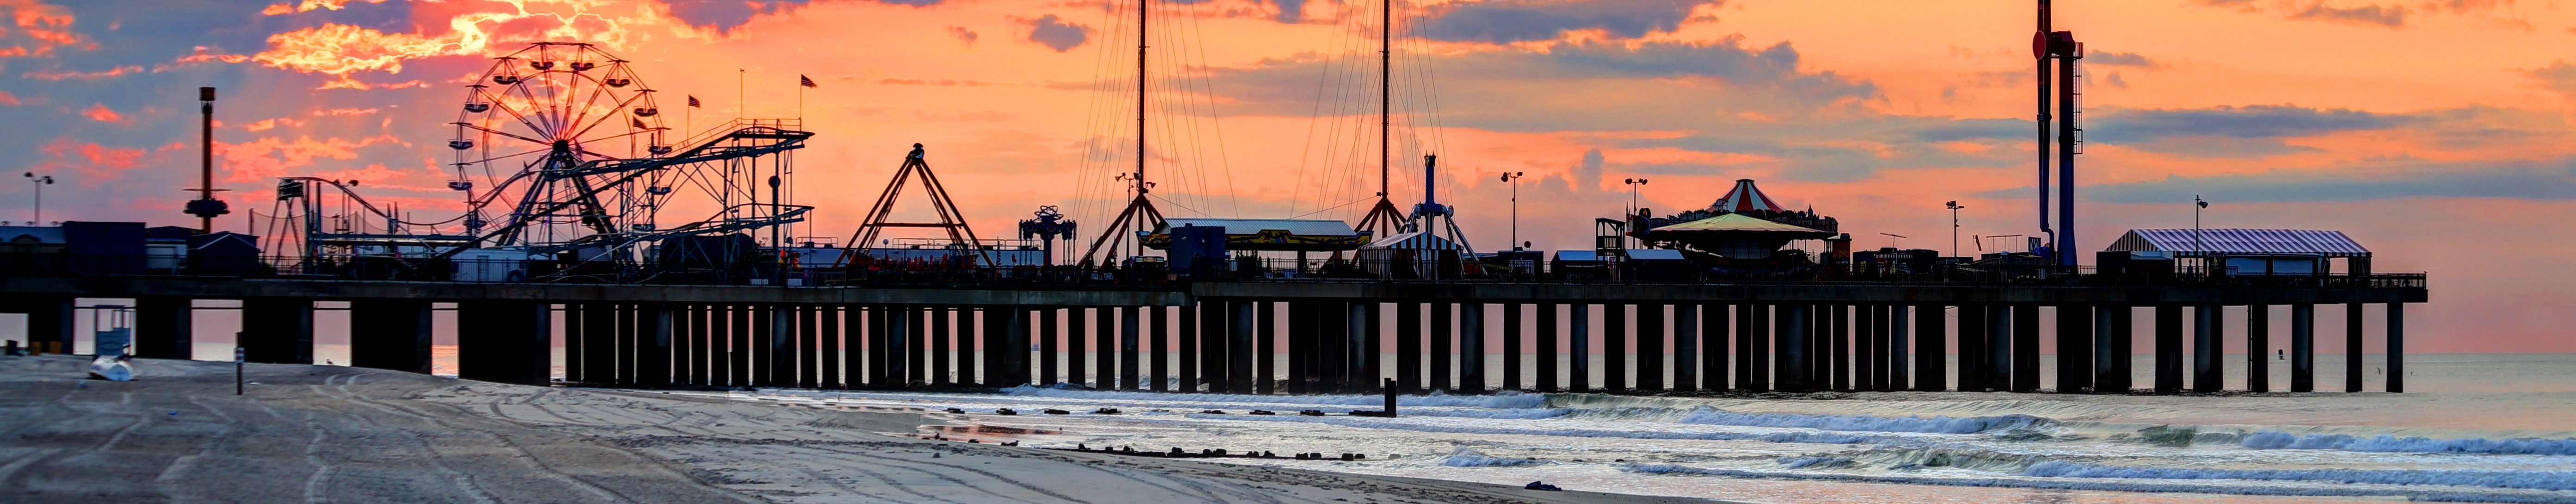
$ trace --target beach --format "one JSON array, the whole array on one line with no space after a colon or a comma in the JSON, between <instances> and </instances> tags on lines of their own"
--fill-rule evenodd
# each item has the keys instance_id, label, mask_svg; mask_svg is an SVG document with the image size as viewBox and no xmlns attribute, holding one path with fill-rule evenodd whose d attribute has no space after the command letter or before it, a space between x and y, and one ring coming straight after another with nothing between
<instances>
[{"instance_id":1,"label":"beach","mask_svg":"<svg viewBox=\"0 0 2576 504\"><path fill-rule=\"evenodd\" d=\"M127 383L82 379L86 359L64 356L0 358L0 489L0 502L844 502L1298 503L1563 502L1614 504L1716 502L1702 499L1569 491L1537 491L1506 485L1302 469L1256 460L1174 460L995 445L1016 439L1011 431L971 429L977 416L797 401L741 399L701 394L530 387L335 366L253 364L245 366L246 395L235 396L233 363L137 359L138 379ZM970 432L979 443L920 439L923 432Z\"/></svg>"}]
</instances>

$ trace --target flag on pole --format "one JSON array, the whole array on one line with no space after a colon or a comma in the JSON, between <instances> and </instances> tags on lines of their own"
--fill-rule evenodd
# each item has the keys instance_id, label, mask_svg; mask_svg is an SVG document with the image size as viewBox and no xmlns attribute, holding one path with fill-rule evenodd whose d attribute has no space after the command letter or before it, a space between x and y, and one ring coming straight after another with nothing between
<instances>
[{"instance_id":1,"label":"flag on pole","mask_svg":"<svg viewBox=\"0 0 2576 504\"><path fill-rule=\"evenodd\" d=\"M696 108L701 106L700 101L692 95L687 95L686 98L688 107Z\"/></svg>"},{"instance_id":2,"label":"flag on pole","mask_svg":"<svg viewBox=\"0 0 2576 504\"><path fill-rule=\"evenodd\" d=\"M800 86L810 88L818 88L819 86L810 78L800 74Z\"/></svg>"}]
</instances>

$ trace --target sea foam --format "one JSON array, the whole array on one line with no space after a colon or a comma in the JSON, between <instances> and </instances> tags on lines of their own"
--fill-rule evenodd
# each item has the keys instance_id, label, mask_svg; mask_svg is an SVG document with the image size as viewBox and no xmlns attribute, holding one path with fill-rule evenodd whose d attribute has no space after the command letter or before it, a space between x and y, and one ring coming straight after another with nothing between
<instances>
[{"instance_id":1,"label":"sea foam","mask_svg":"<svg viewBox=\"0 0 2576 504\"><path fill-rule=\"evenodd\" d=\"M1107 400L1159 401L1315 405L1366 406L1383 404L1383 395L1309 395L1275 396L1232 394L1143 392L1066 389L1021 385L999 390L1009 396ZM1449 407L1474 407L1504 409L1531 409L1545 407L1544 395L1506 391L1489 395L1398 395L1398 406Z\"/></svg>"},{"instance_id":2,"label":"sea foam","mask_svg":"<svg viewBox=\"0 0 2576 504\"><path fill-rule=\"evenodd\" d=\"M1259 416L1191 414L1187 418L1280 422L1306 422L1356 428L1404 430L1417 432L1644 439L1711 440L1747 440L1783 443L1854 444L1879 442L1882 438L1872 436L1821 432L1785 432L1763 433L1733 432L1687 432L1623 429L1561 428L1538 428L1439 424L1358 417Z\"/></svg>"},{"instance_id":3,"label":"sea foam","mask_svg":"<svg viewBox=\"0 0 2576 504\"><path fill-rule=\"evenodd\" d=\"M2433 469L2363 469L2341 468L2293 469L2237 469L2105 465L2051 460L2034 464L2024 470L2023 475L2038 477L2205 480L2255 480L2406 485L2436 485L2565 491L2576 490L2576 471Z\"/></svg>"},{"instance_id":4,"label":"sea foam","mask_svg":"<svg viewBox=\"0 0 2576 504\"><path fill-rule=\"evenodd\" d=\"M1469 447L1460 446L1442 460L1441 465L1451 467L1503 467L1544 464L1549 462L1535 459L1495 457Z\"/></svg>"},{"instance_id":5,"label":"sea foam","mask_svg":"<svg viewBox=\"0 0 2576 504\"><path fill-rule=\"evenodd\" d=\"M2385 434L2367 438L2341 434L2317 434L2299 435L2273 431L2263 431L2247 436L2239 442L2242 447L2260 449L2334 450L2362 452L2456 453L2524 455L2576 455L2576 439L2512 438L2507 439L2399 437Z\"/></svg>"},{"instance_id":6,"label":"sea foam","mask_svg":"<svg viewBox=\"0 0 2576 504\"><path fill-rule=\"evenodd\" d=\"M1839 431L1968 434L2005 429L2024 429L2051 424L2053 420L2027 415L2010 415L1971 417L1934 416L1930 417L1887 417L1856 415L1823 415L1776 413L1747 413L1727 411L1703 406L1675 421L1683 423L1784 428L1802 428Z\"/></svg>"}]
</instances>

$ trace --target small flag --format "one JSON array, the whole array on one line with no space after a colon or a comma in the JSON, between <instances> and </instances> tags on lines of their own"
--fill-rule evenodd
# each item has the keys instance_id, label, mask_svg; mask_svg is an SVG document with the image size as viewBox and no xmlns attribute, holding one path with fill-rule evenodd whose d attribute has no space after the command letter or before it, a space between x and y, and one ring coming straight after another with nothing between
<instances>
[{"instance_id":1,"label":"small flag","mask_svg":"<svg viewBox=\"0 0 2576 504\"><path fill-rule=\"evenodd\" d=\"M818 88L818 85L810 78L800 74L800 84L802 87L813 88Z\"/></svg>"},{"instance_id":2,"label":"small flag","mask_svg":"<svg viewBox=\"0 0 2576 504\"><path fill-rule=\"evenodd\" d=\"M650 129L647 125L640 120L640 118L631 119L633 127L637 129Z\"/></svg>"},{"instance_id":3,"label":"small flag","mask_svg":"<svg viewBox=\"0 0 2576 504\"><path fill-rule=\"evenodd\" d=\"M687 106L694 108L701 106L700 101L692 95L687 95Z\"/></svg>"}]
</instances>

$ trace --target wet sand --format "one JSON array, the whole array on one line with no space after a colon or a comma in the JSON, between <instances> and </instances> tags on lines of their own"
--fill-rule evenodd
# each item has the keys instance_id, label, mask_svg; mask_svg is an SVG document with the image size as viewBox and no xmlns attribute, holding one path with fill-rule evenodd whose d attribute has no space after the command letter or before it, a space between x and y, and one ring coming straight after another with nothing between
<instances>
[{"instance_id":1,"label":"wet sand","mask_svg":"<svg viewBox=\"0 0 2576 504\"><path fill-rule=\"evenodd\" d=\"M1286 503L1556 502L1633 504L1713 501L1581 492L1531 491L1509 486L1283 469L1249 464L1126 457L908 438L919 426L961 424L964 417L706 399L648 392L529 387L334 366L249 365L249 394L235 397L230 363L138 360L136 382L81 380L86 359L45 356L0 358L0 489L0 502L610 502L1197 503Z\"/></svg>"}]
</instances>

